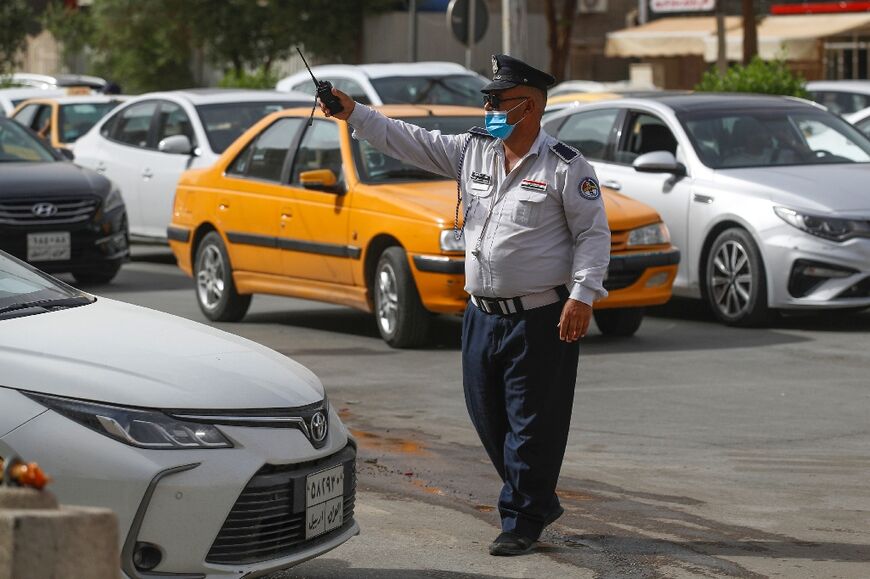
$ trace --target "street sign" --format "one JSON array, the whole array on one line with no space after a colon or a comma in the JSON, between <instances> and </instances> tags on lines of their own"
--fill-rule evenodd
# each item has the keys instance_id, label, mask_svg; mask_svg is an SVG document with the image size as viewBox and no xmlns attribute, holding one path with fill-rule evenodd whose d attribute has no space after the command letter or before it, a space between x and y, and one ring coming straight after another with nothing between
<instances>
[{"instance_id":1,"label":"street sign","mask_svg":"<svg viewBox=\"0 0 870 579\"><path fill-rule=\"evenodd\" d=\"M654 13L677 12L697 12L712 11L715 7L715 0L650 0L650 10Z\"/></svg>"},{"instance_id":2,"label":"street sign","mask_svg":"<svg viewBox=\"0 0 870 579\"><path fill-rule=\"evenodd\" d=\"M463 44L468 45L468 30L471 17L469 13L469 8L472 3L468 0L451 0L447 10L447 21L448 27L456 39ZM486 31L488 24L488 10L484 0L474 0L475 12L473 20L474 24L474 36L473 43L478 43L483 37Z\"/></svg>"}]
</instances>

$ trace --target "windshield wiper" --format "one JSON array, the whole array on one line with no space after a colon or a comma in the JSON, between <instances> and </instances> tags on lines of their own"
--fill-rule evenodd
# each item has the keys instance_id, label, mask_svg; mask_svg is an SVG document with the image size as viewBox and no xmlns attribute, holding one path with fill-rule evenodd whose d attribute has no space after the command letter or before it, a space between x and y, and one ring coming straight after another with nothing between
<instances>
[{"instance_id":1,"label":"windshield wiper","mask_svg":"<svg viewBox=\"0 0 870 579\"><path fill-rule=\"evenodd\" d=\"M390 178L415 178L431 180L432 179L447 179L434 173L420 169L408 167L409 168L399 168L390 170L377 174L372 177L379 178L385 177Z\"/></svg>"},{"instance_id":2,"label":"windshield wiper","mask_svg":"<svg viewBox=\"0 0 870 579\"><path fill-rule=\"evenodd\" d=\"M47 310L60 309L80 306L92 303L91 298L84 296L77 296L77 297L54 299L32 301L13 304L0 308L0 315L15 311L33 308L42 308Z\"/></svg>"}]
</instances>

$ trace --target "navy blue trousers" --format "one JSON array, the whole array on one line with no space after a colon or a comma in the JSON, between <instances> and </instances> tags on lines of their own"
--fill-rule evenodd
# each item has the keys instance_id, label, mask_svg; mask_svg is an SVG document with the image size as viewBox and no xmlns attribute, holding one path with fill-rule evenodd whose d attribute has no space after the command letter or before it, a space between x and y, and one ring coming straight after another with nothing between
<instances>
[{"instance_id":1,"label":"navy blue trousers","mask_svg":"<svg viewBox=\"0 0 870 579\"><path fill-rule=\"evenodd\" d=\"M559 339L558 325L564 302L560 302L512 315L486 314L470 302L463 317L462 344L463 381L468 412L486 451L504 483L498 505L504 530L536 540L551 517L558 513L560 506L555 490L567 442L579 356L579 342L567 343Z\"/></svg>"}]
</instances>

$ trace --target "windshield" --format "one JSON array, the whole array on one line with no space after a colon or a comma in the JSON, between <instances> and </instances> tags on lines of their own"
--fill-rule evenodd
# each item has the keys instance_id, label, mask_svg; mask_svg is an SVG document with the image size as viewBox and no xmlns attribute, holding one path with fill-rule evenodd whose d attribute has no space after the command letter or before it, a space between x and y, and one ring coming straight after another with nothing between
<instances>
[{"instance_id":1,"label":"windshield","mask_svg":"<svg viewBox=\"0 0 870 579\"><path fill-rule=\"evenodd\" d=\"M366 141L359 141L352 138L354 159L361 182L370 184L409 181L427 181L453 179L455 174L448 177L429 172L380 152ZM428 130L437 130L444 134L459 134L465 132L473 126L482 124L482 118L473 116L441 117L403 117L403 121L420 126Z\"/></svg>"},{"instance_id":2,"label":"windshield","mask_svg":"<svg viewBox=\"0 0 870 579\"><path fill-rule=\"evenodd\" d=\"M482 96L481 89L488 83L484 78L474 75L453 75L449 76L425 77L415 77L407 76L372 79L371 82L384 104L437 104L482 107Z\"/></svg>"},{"instance_id":3,"label":"windshield","mask_svg":"<svg viewBox=\"0 0 870 579\"><path fill-rule=\"evenodd\" d=\"M870 141L857 130L839 117L822 111L799 109L786 110L771 110L733 111L688 113L681 116L681 120L694 147L704 164L715 169L844 163L870 163Z\"/></svg>"},{"instance_id":4,"label":"windshield","mask_svg":"<svg viewBox=\"0 0 870 579\"><path fill-rule=\"evenodd\" d=\"M0 122L0 163L5 162L53 162L58 160L46 146L16 122L12 121Z\"/></svg>"},{"instance_id":5,"label":"windshield","mask_svg":"<svg viewBox=\"0 0 870 579\"><path fill-rule=\"evenodd\" d=\"M295 101L284 101L282 102L239 102L204 105L196 107L206 132L211 147L214 152L220 154L244 132L259 120L271 113L288 108L307 105L311 106L312 102L302 103Z\"/></svg>"},{"instance_id":6,"label":"windshield","mask_svg":"<svg viewBox=\"0 0 870 579\"><path fill-rule=\"evenodd\" d=\"M72 143L87 132L99 120L118 105L120 101L100 103L82 103L62 105L59 111L59 135L61 143Z\"/></svg>"},{"instance_id":7,"label":"windshield","mask_svg":"<svg viewBox=\"0 0 870 579\"><path fill-rule=\"evenodd\" d=\"M58 300L64 300L66 306L73 305L72 300L81 300L82 304L91 302L95 299L85 293L64 284L44 274L0 250L0 320L6 319L20 315L23 311L16 308L37 302L45 304L57 303ZM2 312L8 312L7 316Z\"/></svg>"}]
</instances>

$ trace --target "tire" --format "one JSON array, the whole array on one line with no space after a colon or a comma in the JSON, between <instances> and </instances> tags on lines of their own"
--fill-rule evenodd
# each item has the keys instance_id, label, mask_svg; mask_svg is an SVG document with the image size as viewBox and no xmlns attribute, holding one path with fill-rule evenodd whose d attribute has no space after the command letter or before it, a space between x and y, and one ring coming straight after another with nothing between
<instances>
[{"instance_id":1,"label":"tire","mask_svg":"<svg viewBox=\"0 0 870 579\"><path fill-rule=\"evenodd\" d=\"M252 295L240 295L236 290L232 276L232 268L222 238L215 230L205 236L197 248L194 266L195 290L198 304L202 312L209 320L221 322L233 322L241 320L245 315L250 305Z\"/></svg>"},{"instance_id":2,"label":"tire","mask_svg":"<svg viewBox=\"0 0 870 579\"><path fill-rule=\"evenodd\" d=\"M79 271L72 274L77 283L85 285L93 285L108 284L114 279L120 270L121 266L119 262L97 270Z\"/></svg>"},{"instance_id":3,"label":"tire","mask_svg":"<svg viewBox=\"0 0 870 579\"><path fill-rule=\"evenodd\" d=\"M593 310L593 315L597 326L602 334L606 336L625 337L629 337L635 334L641 325L645 312L644 308L624 308L618 309Z\"/></svg>"},{"instance_id":4,"label":"tire","mask_svg":"<svg viewBox=\"0 0 870 579\"><path fill-rule=\"evenodd\" d=\"M428 337L432 314L423 307L411 273L406 252L401 247L389 247L383 251L376 266L373 282L374 311L379 332L385 342L394 348L411 348L423 345Z\"/></svg>"},{"instance_id":5,"label":"tire","mask_svg":"<svg viewBox=\"0 0 870 579\"><path fill-rule=\"evenodd\" d=\"M705 297L715 316L724 323L737 326L753 326L761 324L768 320L771 316L768 306L765 270L762 258L755 242L746 230L738 228L731 228L721 233L710 246L705 269Z\"/></svg>"}]
</instances>

